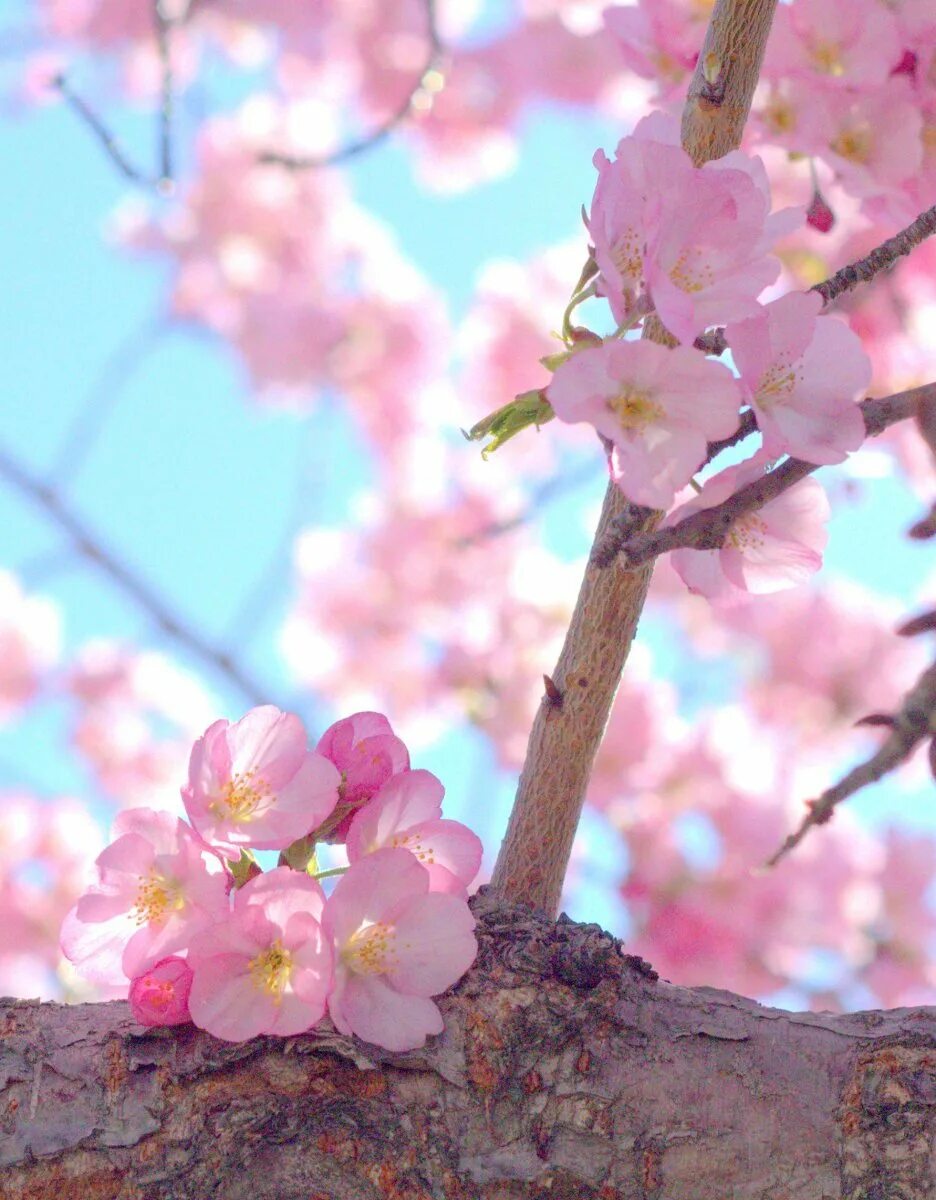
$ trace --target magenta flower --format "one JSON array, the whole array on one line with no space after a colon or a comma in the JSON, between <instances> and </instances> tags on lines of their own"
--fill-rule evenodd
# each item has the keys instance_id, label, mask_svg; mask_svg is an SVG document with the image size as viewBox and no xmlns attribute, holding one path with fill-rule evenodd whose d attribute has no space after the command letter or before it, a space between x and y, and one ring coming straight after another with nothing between
<instances>
[{"instance_id":1,"label":"magenta flower","mask_svg":"<svg viewBox=\"0 0 936 1200\"><path fill-rule=\"evenodd\" d=\"M284 866L256 877L235 893L232 916L193 940L188 958L194 974L189 1001L193 1022L215 1036L228 1041L243 1041L265 1033L286 1036L305 1032L324 1016L327 995L332 982L332 952L319 924L325 897L319 884L307 876Z\"/></svg>"},{"instance_id":2,"label":"magenta flower","mask_svg":"<svg viewBox=\"0 0 936 1200\"><path fill-rule=\"evenodd\" d=\"M739 422L740 391L728 368L687 347L666 348L648 341L613 341L574 353L556 372L545 394L560 420L572 423L588 421L613 444L611 467L614 480L632 502L668 509L677 490L686 484L704 460L708 441L730 436Z\"/></svg>"},{"instance_id":3,"label":"magenta flower","mask_svg":"<svg viewBox=\"0 0 936 1200\"><path fill-rule=\"evenodd\" d=\"M116 986L136 977L165 956L186 947L192 936L227 915L229 878L216 858L185 822L169 813L137 808L120 813L114 823L115 840L96 859L100 881L66 914L61 931L61 950L88 979Z\"/></svg>"},{"instance_id":4,"label":"magenta flower","mask_svg":"<svg viewBox=\"0 0 936 1200\"><path fill-rule=\"evenodd\" d=\"M335 765L341 776L339 787L340 819L323 840L339 842L344 840L354 812L374 796L387 781L400 772L409 770L409 755L405 744L394 735L388 719L377 712L361 712L338 721L327 729L316 746L316 751Z\"/></svg>"},{"instance_id":5,"label":"magenta flower","mask_svg":"<svg viewBox=\"0 0 936 1200\"><path fill-rule=\"evenodd\" d=\"M823 302L816 293L791 293L764 307L757 316L728 326L725 331L746 399L753 409L763 436L763 451L774 458L786 453L819 464L839 463L863 443L866 427L855 401L865 392L871 379L871 363L858 338L845 323L834 317L818 317Z\"/></svg>"},{"instance_id":6,"label":"magenta flower","mask_svg":"<svg viewBox=\"0 0 936 1200\"><path fill-rule=\"evenodd\" d=\"M422 1047L427 1036L443 1030L442 1014L430 998L446 990L464 974L476 956L475 922L465 902L456 896L430 891L429 873L404 849L381 849L355 862L327 900L322 923L335 948L335 985L328 1001L330 1015L338 1030L395 1051Z\"/></svg>"},{"instance_id":7,"label":"magenta flower","mask_svg":"<svg viewBox=\"0 0 936 1200\"><path fill-rule=\"evenodd\" d=\"M382 848L401 848L409 851L429 872L431 892L447 892L464 897L480 866L482 854L482 844L473 832L460 822L440 817L444 788L440 781L427 770L409 770L396 775L385 784L373 799L357 812L350 824L346 847L351 864Z\"/></svg>"},{"instance_id":8,"label":"magenta flower","mask_svg":"<svg viewBox=\"0 0 936 1200\"><path fill-rule=\"evenodd\" d=\"M195 744L190 757L189 781L182 794L191 823L207 842L229 859L237 859L244 848L283 849L318 826L333 811L338 799L339 772L325 757L308 749L306 734L300 719L268 705L254 708L233 726L226 720L216 721Z\"/></svg>"},{"instance_id":9,"label":"magenta flower","mask_svg":"<svg viewBox=\"0 0 936 1200\"><path fill-rule=\"evenodd\" d=\"M744 593L767 594L799 585L820 568L828 535L825 527L831 510L823 488L814 478L806 478L760 509L736 520L721 549L710 551L683 549L672 552L672 564L690 591L718 601L736 602ZM771 460L763 451L740 465L726 469L707 482L698 498L671 513L665 524L672 525L691 513L720 504L740 488L758 478Z\"/></svg>"},{"instance_id":10,"label":"magenta flower","mask_svg":"<svg viewBox=\"0 0 936 1200\"><path fill-rule=\"evenodd\" d=\"M776 239L802 224L802 210L789 209L770 215L770 189L762 162L737 151L697 169L679 145L677 125L656 112L639 123L633 134L620 141L613 162L599 150L593 159L600 174L587 224L600 274L599 294L606 295L618 322L629 317L640 294L645 293L670 332L682 342L689 342L711 325L755 315L759 293L776 280L781 264L769 253Z\"/></svg>"},{"instance_id":11,"label":"magenta flower","mask_svg":"<svg viewBox=\"0 0 936 1200\"><path fill-rule=\"evenodd\" d=\"M192 972L186 960L177 956L168 956L155 964L148 970L131 981L129 992L129 1002L132 1014L139 1023L146 1026L167 1026L183 1024L191 1021L188 1002L192 981Z\"/></svg>"}]
</instances>

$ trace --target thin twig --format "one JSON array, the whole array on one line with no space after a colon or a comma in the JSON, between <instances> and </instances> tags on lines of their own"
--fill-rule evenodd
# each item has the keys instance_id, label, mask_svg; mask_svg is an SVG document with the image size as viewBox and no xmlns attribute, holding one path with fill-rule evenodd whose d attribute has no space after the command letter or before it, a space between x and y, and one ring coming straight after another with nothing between
<instances>
[{"instance_id":1,"label":"thin twig","mask_svg":"<svg viewBox=\"0 0 936 1200\"><path fill-rule=\"evenodd\" d=\"M721 504L694 513L670 527L627 538L616 528L594 548L590 561L598 568L607 568L620 556L622 565L629 570L644 565L665 553L682 548L712 550L720 548L737 520L759 509L818 469L818 464L790 458L772 471L742 488ZM868 438L876 436L891 425L912 416L920 399L928 395L936 395L936 383L879 399L867 399L860 404Z\"/></svg>"},{"instance_id":2,"label":"thin twig","mask_svg":"<svg viewBox=\"0 0 936 1200\"><path fill-rule=\"evenodd\" d=\"M0 446L0 476L42 509L53 524L66 534L75 551L95 567L151 617L158 628L223 677L255 705L269 703L267 690L245 672L225 649L212 645L188 626L151 587L123 564L115 553L105 548L95 533L72 513L57 491L34 476Z\"/></svg>"},{"instance_id":3,"label":"thin twig","mask_svg":"<svg viewBox=\"0 0 936 1200\"><path fill-rule=\"evenodd\" d=\"M430 72L438 69L444 52L438 27L436 0L424 0L426 23L427 52L424 64L402 102L386 117L369 131L324 154L307 156L275 151L267 151L260 155L260 162L282 166L292 170L319 169L344 163L386 140L409 116Z\"/></svg>"},{"instance_id":4,"label":"thin twig","mask_svg":"<svg viewBox=\"0 0 936 1200\"><path fill-rule=\"evenodd\" d=\"M876 275L892 266L901 257L909 254L914 248L936 232L936 205L922 213L908 226L870 251L865 257L847 265L825 280L812 286L809 290L816 292L822 297L824 305L828 305L846 292L863 283L871 281ZM723 329L714 329L696 339L693 345L708 355L720 355L728 348Z\"/></svg>"},{"instance_id":5,"label":"thin twig","mask_svg":"<svg viewBox=\"0 0 936 1200\"><path fill-rule=\"evenodd\" d=\"M138 185L151 188L156 186L156 181L139 170L128 158L111 132L80 94L76 92L63 74L58 74L51 82L53 86L81 119L98 141L107 156L125 178Z\"/></svg>"},{"instance_id":6,"label":"thin twig","mask_svg":"<svg viewBox=\"0 0 936 1200\"><path fill-rule=\"evenodd\" d=\"M767 862L766 866L774 866L790 851L802 841L809 829L827 822L838 804L864 787L874 783L909 759L916 746L925 738L936 735L936 664L932 664L922 675L905 697L900 709L893 717L889 735L876 753L807 805L807 814L798 829L786 838L782 845Z\"/></svg>"},{"instance_id":7,"label":"thin twig","mask_svg":"<svg viewBox=\"0 0 936 1200\"><path fill-rule=\"evenodd\" d=\"M159 174L158 185L162 191L171 191L173 176L172 147L172 127L174 111L174 84L171 57L170 37L173 21L164 14L164 0L154 0L153 6L157 49L160 62L159 151Z\"/></svg>"},{"instance_id":8,"label":"thin twig","mask_svg":"<svg viewBox=\"0 0 936 1200\"><path fill-rule=\"evenodd\" d=\"M164 0L152 0L155 38L160 67L160 96L157 121L157 169L155 173L147 173L133 163L112 132L89 104L72 86L64 74L55 75L51 83L95 137L112 163L126 179L140 186L155 190L162 195L170 195L173 189L172 128L174 113L174 83L172 70L170 37L175 21L164 13Z\"/></svg>"}]
</instances>

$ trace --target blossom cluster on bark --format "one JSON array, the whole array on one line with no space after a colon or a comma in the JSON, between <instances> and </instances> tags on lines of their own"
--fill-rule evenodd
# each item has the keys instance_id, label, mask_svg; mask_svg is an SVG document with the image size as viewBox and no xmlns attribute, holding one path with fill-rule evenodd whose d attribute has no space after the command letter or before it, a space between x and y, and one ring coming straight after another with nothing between
<instances>
[{"instance_id":1,"label":"blossom cluster on bark","mask_svg":"<svg viewBox=\"0 0 936 1200\"><path fill-rule=\"evenodd\" d=\"M133 1015L145 1026L193 1023L226 1040L240 1041L262 1034L296 1035L314 1027L327 1012L338 1029L394 1050L412 1049L443 1029L441 1016L431 997L447 989L468 969L477 951L466 894L481 861L481 843L465 825L441 817L444 788L430 772L410 769L408 751L380 713L358 713L331 726L312 751L300 718L263 705L236 722L215 721L194 745L183 795L188 822L168 812L142 808L122 811L114 824L114 839L96 859L98 880L67 914L62 929L62 951L85 977L128 992ZM349 866L317 872L314 848L319 841L345 844ZM254 851L280 850L280 865L263 872ZM342 876L328 898L317 877Z\"/></svg>"}]
</instances>

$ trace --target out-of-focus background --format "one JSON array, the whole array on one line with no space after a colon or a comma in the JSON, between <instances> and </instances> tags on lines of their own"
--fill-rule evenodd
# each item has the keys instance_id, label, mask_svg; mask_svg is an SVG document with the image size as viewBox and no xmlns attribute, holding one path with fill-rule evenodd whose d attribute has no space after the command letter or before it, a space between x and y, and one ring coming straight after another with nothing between
<instances>
[{"instance_id":1,"label":"out-of-focus background","mask_svg":"<svg viewBox=\"0 0 936 1200\"><path fill-rule=\"evenodd\" d=\"M594 187L593 151L608 150L654 105L678 112L709 5L683 0L613 10L560 0L297 4L174 0L0 0L0 118L3 130L0 331L5 382L0 412L0 993L76 998L91 994L58 958L57 923L86 883L115 811L142 804L177 810L190 744L211 721L268 701L301 714L314 740L334 718L376 707L447 789L446 811L478 831L492 866L536 706L570 613L606 479L600 448L584 428L548 424L484 459L459 433L518 392L547 382L541 365L588 248L580 214ZM809 799L875 746L876 733L852 729L862 714L893 709L926 661L926 647L894 637L893 626L933 600L932 554L904 536L932 496L934 476L922 439L903 427L821 476L834 506L824 570L811 585L720 611L690 594L663 561L593 781L564 905L575 918L600 921L675 981L716 984L796 1007L933 1002L934 814L924 757L853 801L774 872L759 871ZM877 41L822 79L789 48L816 6L795 0L771 48L747 148L765 154L777 204L809 204L817 186L836 217L828 232L808 226L781 246L785 274L771 295L815 282L913 219L933 154L933 39L924 11L865 0ZM933 250L927 246L839 309L862 336L875 364L874 395L930 381L936 296ZM849 152L843 134L877 106L902 118L894 162ZM827 124L780 120L791 82L823 108ZM313 160L302 167L263 160L273 153ZM584 314L601 330L609 320L596 302ZM898 68L913 37L918 61Z\"/></svg>"}]
</instances>

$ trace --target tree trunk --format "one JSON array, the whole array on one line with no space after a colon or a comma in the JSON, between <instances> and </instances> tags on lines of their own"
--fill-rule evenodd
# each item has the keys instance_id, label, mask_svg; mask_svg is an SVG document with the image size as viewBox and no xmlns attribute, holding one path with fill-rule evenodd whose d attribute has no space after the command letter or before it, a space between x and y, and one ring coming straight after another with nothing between
<instances>
[{"instance_id":1,"label":"tree trunk","mask_svg":"<svg viewBox=\"0 0 936 1200\"><path fill-rule=\"evenodd\" d=\"M481 950L476 966L442 1003L447 1030L424 1049L396 1055L329 1032L231 1045L190 1027L149 1031L135 1025L124 1002L73 1007L24 1001L0 1002L0 1194L4 1200L633 1200L923 1200L936 1194L936 1014L932 1009L838 1015L780 1012L716 989L671 986L594 925L549 922L524 908L505 906L483 891L474 901Z\"/></svg>"}]
</instances>

